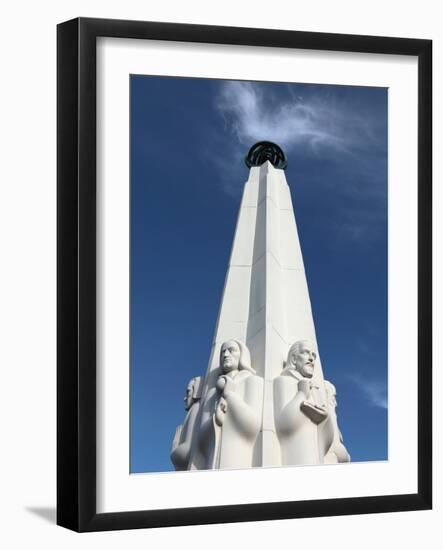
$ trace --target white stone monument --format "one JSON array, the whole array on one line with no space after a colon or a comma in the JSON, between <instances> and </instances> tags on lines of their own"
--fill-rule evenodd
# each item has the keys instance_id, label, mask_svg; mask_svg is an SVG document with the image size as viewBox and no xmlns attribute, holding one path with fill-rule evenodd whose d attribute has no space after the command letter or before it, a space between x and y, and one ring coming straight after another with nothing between
<instances>
[{"instance_id":1,"label":"white stone monument","mask_svg":"<svg viewBox=\"0 0 443 550\"><path fill-rule=\"evenodd\" d=\"M349 462L350 458L337 425L335 387L324 379L318 351L309 295L290 191L285 178L286 158L279 146L269 142L260 142L252 147L245 161L251 172L245 185L207 371L204 380L199 380L197 393L188 386L187 413L183 426L177 427L170 458L177 470L214 469Z\"/></svg>"}]
</instances>

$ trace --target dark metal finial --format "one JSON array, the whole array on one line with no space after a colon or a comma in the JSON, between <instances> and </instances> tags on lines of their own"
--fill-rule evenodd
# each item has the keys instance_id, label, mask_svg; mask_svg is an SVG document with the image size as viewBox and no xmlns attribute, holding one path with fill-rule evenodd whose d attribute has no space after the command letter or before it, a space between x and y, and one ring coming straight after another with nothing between
<instances>
[{"instance_id":1,"label":"dark metal finial","mask_svg":"<svg viewBox=\"0 0 443 550\"><path fill-rule=\"evenodd\" d=\"M244 160L249 169L254 166L261 166L264 162L269 161L275 168L284 169L287 167L287 159L282 149L274 143L267 141L261 141L252 146Z\"/></svg>"}]
</instances>

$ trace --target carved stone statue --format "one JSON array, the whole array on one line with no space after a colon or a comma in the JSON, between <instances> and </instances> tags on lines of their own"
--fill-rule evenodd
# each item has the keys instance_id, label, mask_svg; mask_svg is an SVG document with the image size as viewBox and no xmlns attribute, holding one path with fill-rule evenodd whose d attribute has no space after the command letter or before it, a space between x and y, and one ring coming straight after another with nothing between
<instances>
[{"instance_id":1,"label":"carved stone statue","mask_svg":"<svg viewBox=\"0 0 443 550\"><path fill-rule=\"evenodd\" d=\"M338 426L336 411L337 402L336 401L336 389L334 385L328 381L325 381L325 385L328 401L330 422L333 424L333 441L324 459L324 463L330 464L333 463L337 463L350 462L351 458L346 448L343 443L343 438Z\"/></svg>"},{"instance_id":2,"label":"carved stone statue","mask_svg":"<svg viewBox=\"0 0 443 550\"><path fill-rule=\"evenodd\" d=\"M289 351L286 365L282 373L274 381L274 414L277 433L281 449L282 465L311 464L320 464L324 462L324 458L334 439L334 423L329 421L329 409L318 386L313 381L315 363L317 355L312 344L304 339L292 345Z\"/></svg>"},{"instance_id":3,"label":"carved stone statue","mask_svg":"<svg viewBox=\"0 0 443 550\"><path fill-rule=\"evenodd\" d=\"M202 386L202 377L194 377L189 382L186 389L186 393L184 398L185 404L185 409L187 413L183 424L177 427L172 446L170 458L176 470L187 470L189 465L189 461L192 441L194 432L194 428L199 411Z\"/></svg>"},{"instance_id":4,"label":"carved stone statue","mask_svg":"<svg viewBox=\"0 0 443 550\"><path fill-rule=\"evenodd\" d=\"M220 352L220 363L216 384L208 391L202 406L201 420L198 432L198 452L194 466L198 469L238 468L251 467L253 460L254 445L261 427L263 390L263 380L257 376L251 365L249 350L242 342L235 340L229 340L222 344Z\"/></svg>"}]
</instances>

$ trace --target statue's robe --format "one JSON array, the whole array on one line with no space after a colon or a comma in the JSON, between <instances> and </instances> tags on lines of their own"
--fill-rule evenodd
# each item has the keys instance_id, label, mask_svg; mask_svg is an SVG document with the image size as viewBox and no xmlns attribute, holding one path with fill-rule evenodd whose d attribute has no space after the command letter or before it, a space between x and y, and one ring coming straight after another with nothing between
<instances>
[{"instance_id":1,"label":"statue's robe","mask_svg":"<svg viewBox=\"0 0 443 550\"><path fill-rule=\"evenodd\" d=\"M320 464L324 463L324 458L334 440L334 426L331 421L328 405L319 386L314 381L305 378L293 368L285 368L281 375L274 379L274 415L277 434L280 443L281 451L282 465ZM309 380L312 384L312 388L308 398L298 387L301 380Z\"/></svg>"},{"instance_id":2,"label":"statue's robe","mask_svg":"<svg viewBox=\"0 0 443 550\"><path fill-rule=\"evenodd\" d=\"M192 469L222 469L249 468L252 464L255 443L261 427L263 399L263 380L246 369L223 375L232 380L235 385L235 391L221 392L214 386L209 390L205 398L201 415L201 421L198 434L197 451L193 459ZM225 401L226 412L220 411L221 400Z\"/></svg>"},{"instance_id":3,"label":"statue's robe","mask_svg":"<svg viewBox=\"0 0 443 550\"><path fill-rule=\"evenodd\" d=\"M189 463L192 443L194 435L194 430L197 420L200 407L200 401L193 401L193 402L187 413L183 424L177 427L175 436L173 442L170 457L173 464L176 470L179 471L187 470L189 467Z\"/></svg>"}]
</instances>

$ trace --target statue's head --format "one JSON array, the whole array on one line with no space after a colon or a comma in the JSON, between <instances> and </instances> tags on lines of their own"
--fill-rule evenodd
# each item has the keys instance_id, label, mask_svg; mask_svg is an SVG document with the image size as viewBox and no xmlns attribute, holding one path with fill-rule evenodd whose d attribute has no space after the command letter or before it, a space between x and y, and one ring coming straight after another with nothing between
<instances>
[{"instance_id":1,"label":"statue's head","mask_svg":"<svg viewBox=\"0 0 443 550\"><path fill-rule=\"evenodd\" d=\"M202 377L194 377L189 381L186 389L186 393L184 398L185 406L185 410L189 410L194 403L199 400L201 396L202 382Z\"/></svg>"},{"instance_id":2,"label":"statue's head","mask_svg":"<svg viewBox=\"0 0 443 550\"><path fill-rule=\"evenodd\" d=\"M220 351L220 367L224 374L237 370L247 370L250 372L255 374L255 370L252 368L251 363L250 354L248 349L245 344L237 340L228 340L222 344Z\"/></svg>"},{"instance_id":3,"label":"statue's head","mask_svg":"<svg viewBox=\"0 0 443 550\"><path fill-rule=\"evenodd\" d=\"M312 378L314 373L315 363L317 356L314 345L309 341L305 340L301 340L294 343L289 349L286 367L289 368L293 368L305 378Z\"/></svg>"},{"instance_id":4,"label":"statue's head","mask_svg":"<svg viewBox=\"0 0 443 550\"><path fill-rule=\"evenodd\" d=\"M336 389L334 385L330 382L326 380L325 381L325 386L326 392L328 399L329 404L335 408L337 404L336 399Z\"/></svg>"}]
</instances>

